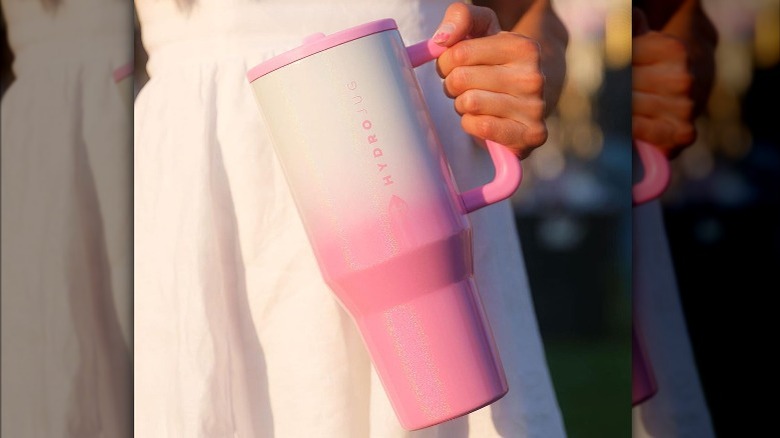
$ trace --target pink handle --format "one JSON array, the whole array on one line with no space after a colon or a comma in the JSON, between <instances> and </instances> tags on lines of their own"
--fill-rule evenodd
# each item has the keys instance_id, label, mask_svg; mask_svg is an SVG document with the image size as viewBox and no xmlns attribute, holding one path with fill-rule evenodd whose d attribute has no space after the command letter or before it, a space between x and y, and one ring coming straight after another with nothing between
<instances>
[{"instance_id":1,"label":"pink handle","mask_svg":"<svg viewBox=\"0 0 780 438\"><path fill-rule=\"evenodd\" d=\"M499 202L511 196L517 189L522 179L522 168L519 159L511 150L504 146L488 140L486 141L488 150L495 167L495 175L493 180L487 184L475 188L467 191L461 194L462 201L467 212L472 212L491 204Z\"/></svg>"},{"instance_id":2,"label":"pink handle","mask_svg":"<svg viewBox=\"0 0 780 438\"><path fill-rule=\"evenodd\" d=\"M657 147L640 140L634 140L636 148L644 169L644 175L642 180L633 186L632 191L633 204L638 205L659 197L668 186L670 177L670 169L668 160Z\"/></svg>"},{"instance_id":3,"label":"pink handle","mask_svg":"<svg viewBox=\"0 0 780 438\"><path fill-rule=\"evenodd\" d=\"M494 203L499 202L510 197L517 189L522 179L522 167L518 158L511 149L486 139L487 148L495 168L495 175L493 180L486 184L467 191L460 195L465 211L469 213ZM412 66L416 67L433 60L445 52L446 48L435 43L430 39L407 47L407 52Z\"/></svg>"},{"instance_id":4,"label":"pink handle","mask_svg":"<svg viewBox=\"0 0 780 438\"><path fill-rule=\"evenodd\" d=\"M434 43L432 39L429 39L407 47L407 51L412 67L417 67L438 58L447 48Z\"/></svg>"}]
</instances>

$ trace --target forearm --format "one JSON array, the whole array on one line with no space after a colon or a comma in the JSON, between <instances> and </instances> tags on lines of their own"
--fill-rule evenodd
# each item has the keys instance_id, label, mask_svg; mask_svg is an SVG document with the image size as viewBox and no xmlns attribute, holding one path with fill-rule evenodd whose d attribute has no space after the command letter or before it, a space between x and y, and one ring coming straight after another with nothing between
<instances>
[{"instance_id":1,"label":"forearm","mask_svg":"<svg viewBox=\"0 0 780 438\"><path fill-rule=\"evenodd\" d=\"M565 55L568 44L568 32L553 8L549 0L484 0L472 2L476 5L489 7L495 11L504 30L515 32L536 40L541 45L541 69L545 76L544 98L545 102L545 116L549 115L557 105L564 83L567 68Z\"/></svg>"}]
</instances>

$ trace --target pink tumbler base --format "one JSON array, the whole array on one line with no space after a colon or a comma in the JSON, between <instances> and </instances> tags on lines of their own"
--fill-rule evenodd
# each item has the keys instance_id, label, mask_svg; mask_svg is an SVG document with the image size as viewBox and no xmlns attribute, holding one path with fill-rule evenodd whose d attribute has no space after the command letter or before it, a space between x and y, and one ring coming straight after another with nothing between
<instances>
[{"instance_id":1,"label":"pink tumbler base","mask_svg":"<svg viewBox=\"0 0 780 438\"><path fill-rule=\"evenodd\" d=\"M390 308L374 312L356 319L376 369L401 425L408 430L422 429L469 413L495 402L507 393L508 387L491 331L473 280L469 279L437 290L421 293L413 299Z\"/></svg>"}]
</instances>

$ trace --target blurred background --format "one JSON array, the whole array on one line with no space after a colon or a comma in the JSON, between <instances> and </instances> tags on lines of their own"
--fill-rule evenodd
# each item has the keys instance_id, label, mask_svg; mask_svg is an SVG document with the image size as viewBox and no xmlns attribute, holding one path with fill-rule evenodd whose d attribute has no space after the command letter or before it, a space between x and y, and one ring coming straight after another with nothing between
<instances>
[{"instance_id":1,"label":"blurred background","mask_svg":"<svg viewBox=\"0 0 780 438\"><path fill-rule=\"evenodd\" d=\"M771 418L761 414L761 403L751 401L766 385L766 376L777 367L764 361L761 346L772 342L774 313L764 297L780 291L775 273L780 266L780 140L778 134L777 85L780 75L780 0L702 0L705 10L717 28L719 39L716 55L716 80L706 113L698 120L698 140L672 163L672 183L662 198L666 228L691 341L713 424L719 436L744 436L747 427L771 424Z\"/></svg>"},{"instance_id":2,"label":"blurred background","mask_svg":"<svg viewBox=\"0 0 780 438\"><path fill-rule=\"evenodd\" d=\"M128 437L132 435L132 170L132 112L129 76L132 58L131 2L124 0L2 0L0 22L0 94L2 98L0 180L2 215L0 239L2 272L0 292L2 420L0 425L2 437Z\"/></svg>"},{"instance_id":3,"label":"blurred background","mask_svg":"<svg viewBox=\"0 0 780 438\"><path fill-rule=\"evenodd\" d=\"M573 437L630 436L628 406L630 384L629 351L631 267L630 151L630 3L619 0L582 1L554 0L554 5L570 31L568 83L556 114L550 121L550 140L523 164L527 175L513 200L538 316L556 389L569 433ZM726 436L757 423L756 403L745 403L766 383L765 376L773 370L756 346L769 341L773 316L762 296L780 291L774 274L780 266L780 143L776 126L780 49L780 0L703 0L703 6L719 32L716 60L716 80L706 113L697 121L698 140L672 162L672 181L662 198L665 225L690 338L713 425L718 436Z\"/></svg>"},{"instance_id":4,"label":"blurred background","mask_svg":"<svg viewBox=\"0 0 780 438\"><path fill-rule=\"evenodd\" d=\"M631 197L631 4L630 0L554 0L553 5L569 31L570 41L567 53L567 81L556 112L548 121L550 138L524 162L524 179L513 202L537 315L557 396L569 437L627 437L631 435L630 399L631 395Z\"/></svg>"},{"instance_id":5,"label":"blurred background","mask_svg":"<svg viewBox=\"0 0 780 438\"><path fill-rule=\"evenodd\" d=\"M556 389L569 433L573 437L629 436L630 352L629 348L631 268L630 151L630 2L618 0L583 1L555 0L554 5L570 31L568 83L556 114L550 120L550 140L523 164L527 175L513 200L538 316ZM716 60L716 79L706 113L697 121L698 140L672 162L672 181L662 198L665 225L690 338L713 425L718 436L728 436L757 423L756 403L749 402L773 368L755 346L771 340L773 313L762 297L779 291L774 274L780 266L780 143L778 139L776 106L780 64L780 0L703 0L703 6L719 32Z\"/></svg>"}]
</instances>

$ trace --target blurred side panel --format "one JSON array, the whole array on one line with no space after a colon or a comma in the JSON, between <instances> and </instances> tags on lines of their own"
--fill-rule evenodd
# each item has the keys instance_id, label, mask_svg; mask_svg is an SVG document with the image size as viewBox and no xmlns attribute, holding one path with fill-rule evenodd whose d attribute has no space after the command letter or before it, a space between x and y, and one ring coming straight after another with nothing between
<instances>
[{"instance_id":1,"label":"blurred side panel","mask_svg":"<svg viewBox=\"0 0 780 438\"><path fill-rule=\"evenodd\" d=\"M547 121L550 135L546 144L536 150L523 162L524 180L513 199L515 215L525 257L534 304L552 377L568 434L573 437L629 436L631 427L630 410L627 403L631 396L631 142L631 0L555 0L553 4L569 32L566 81L558 106Z\"/></svg>"},{"instance_id":2,"label":"blurred side panel","mask_svg":"<svg viewBox=\"0 0 780 438\"><path fill-rule=\"evenodd\" d=\"M773 343L775 310L767 299L778 291L777 271L780 266L780 142L778 134L777 85L780 78L780 0L701 0L704 8L716 27L719 39L716 51L716 77L706 110L697 121L697 141L672 162L672 181L662 200L663 216L688 331L707 403L717 436L761 436L773 420L761 413L762 407L771 408L756 397L763 392L770 395L767 386L777 366L764 359Z\"/></svg>"},{"instance_id":3,"label":"blurred side panel","mask_svg":"<svg viewBox=\"0 0 780 438\"><path fill-rule=\"evenodd\" d=\"M132 129L132 31L133 3L126 0L2 0L3 25L2 106L2 172L2 437L104 436L109 437L131 437L132 393L131 344L132 326Z\"/></svg>"}]
</instances>

